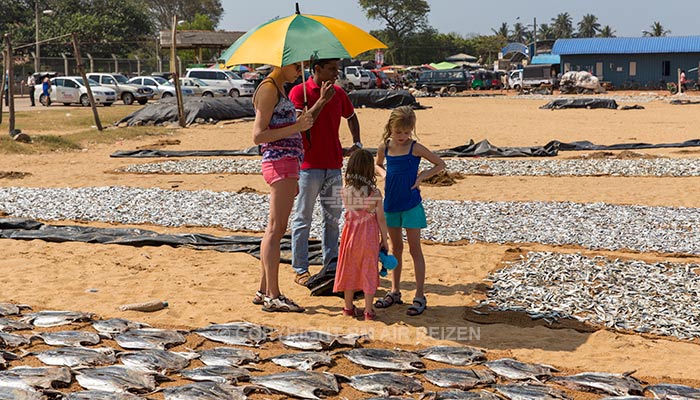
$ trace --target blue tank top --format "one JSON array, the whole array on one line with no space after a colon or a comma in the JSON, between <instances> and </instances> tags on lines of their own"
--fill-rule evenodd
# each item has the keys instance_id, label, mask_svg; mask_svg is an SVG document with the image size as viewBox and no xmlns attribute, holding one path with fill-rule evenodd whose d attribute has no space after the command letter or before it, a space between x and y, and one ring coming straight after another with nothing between
<instances>
[{"instance_id":1,"label":"blue tank top","mask_svg":"<svg viewBox=\"0 0 700 400\"><path fill-rule=\"evenodd\" d=\"M388 142L385 148L386 168L384 212L398 212L410 210L420 204L422 200L419 189L411 189L416 180L421 157L413 155L413 146L417 142L413 141L407 154L399 156L390 156L388 153Z\"/></svg>"}]
</instances>

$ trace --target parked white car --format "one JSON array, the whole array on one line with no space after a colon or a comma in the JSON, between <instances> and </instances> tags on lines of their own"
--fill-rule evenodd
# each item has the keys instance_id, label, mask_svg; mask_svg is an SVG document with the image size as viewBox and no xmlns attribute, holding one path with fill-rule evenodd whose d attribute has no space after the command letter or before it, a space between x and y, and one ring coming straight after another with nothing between
<instances>
[{"instance_id":1,"label":"parked white car","mask_svg":"<svg viewBox=\"0 0 700 400\"><path fill-rule=\"evenodd\" d=\"M207 83L227 87L229 91L229 96L233 97L246 96L252 96L256 86L251 82L242 78L236 73L226 70L221 70L205 68L192 68L186 71L185 78L198 78Z\"/></svg>"},{"instance_id":2,"label":"parked white car","mask_svg":"<svg viewBox=\"0 0 700 400\"><path fill-rule=\"evenodd\" d=\"M154 93L153 99L155 100L163 98L174 97L176 92L174 84L162 77L156 76L143 76L139 77L136 77L129 79L128 83L134 85L150 87ZM193 96L196 94L191 88L181 87L182 96Z\"/></svg>"},{"instance_id":3,"label":"parked white car","mask_svg":"<svg viewBox=\"0 0 700 400\"><path fill-rule=\"evenodd\" d=\"M50 79L52 83L50 97L52 103L62 103L66 106L77 103L86 106L90 105L86 87L81 76L63 76ZM88 80L96 103L106 106L111 106L117 99L117 94L115 90L100 85L93 80L89 79ZM46 97L43 93L42 84L35 85L35 100L44 106L46 103Z\"/></svg>"},{"instance_id":4,"label":"parked white car","mask_svg":"<svg viewBox=\"0 0 700 400\"><path fill-rule=\"evenodd\" d=\"M190 88L195 92L195 96L210 97L221 97L228 96L228 91L227 87L211 85L197 78L180 78L180 83L182 87Z\"/></svg>"}]
</instances>

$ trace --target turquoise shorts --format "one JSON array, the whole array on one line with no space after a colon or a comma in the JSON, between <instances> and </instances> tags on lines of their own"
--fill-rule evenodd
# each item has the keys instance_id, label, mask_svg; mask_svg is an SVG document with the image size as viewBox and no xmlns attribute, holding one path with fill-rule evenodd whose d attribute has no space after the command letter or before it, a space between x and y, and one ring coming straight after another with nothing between
<instances>
[{"instance_id":1,"label":"turquoise shorts","mask_svg":"<svg viewBox=\"0 0 700 400\"><path fill-rule=\"evenodd\" d=\"M389 228L397 228L420 229L426 228L427 224L425 212L422 203L421 203L413 208L405 211L397 212L385 212L386 221Z\"/></svg>"}]
</instances>

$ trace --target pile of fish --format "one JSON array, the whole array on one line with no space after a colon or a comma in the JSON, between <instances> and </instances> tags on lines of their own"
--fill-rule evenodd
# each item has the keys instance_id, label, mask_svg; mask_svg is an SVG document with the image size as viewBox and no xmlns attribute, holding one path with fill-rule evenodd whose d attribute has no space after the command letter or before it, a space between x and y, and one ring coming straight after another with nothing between
<instances>
[{"instance_id":1,"label":"pile of fish","mask_svg":"<svg viewBox=\"0 0 700 400\"><path fill-rule=\"evenodd\" d=\"M452 173L460 173L464 175L513 176L615 176L644 177L648 176L667 177L683 177L700 176L700 159L675 159L667 158L633 159L520 159L507 160L482 158L467 159L446 159L446 169ZM152 174L158 173L163 174L260 174L260 159L227 159L198 159L176 160L131 165L117 169L117 172ZM431 165L422 160L420 168L428 169Z\"/></svg>"},{"instance_id":2,"label":"pile of fish","mask_svg":"<svg viewBox=\"0 0 700 400\"><path fill-rule=\"evenodd\" d=\"M551 245L575 245L587 248L612 250L629 249L634 251L691 254L700 254L700 208L634 206L593 203L586 204L567 202L481 202L471 201L425 200L424 204L430 223L422 232L423 239L441 243L460 241L495 243L539 243ZM12 216L50 221L57 220L81 220L129 224L152 224L166 226L217 226L236 231L264 231L267 224L269 205L268 196L259 194L203 191L181 191L152 188L110 187L66 188L32 188L0 187L0 210ZM313 237L322 237L320 207L316 207L311 232Z\"/></svg>"},{"instance_id":3,"label":"pile of fish","mask_svg":"<svg viewBox=\"0 0 700 400\"><path fill-rule=\"evenodd\" d=\"M498 310L509 310L528 313L531 317L551 320L570 318L611 329L671 336L682 339L700 338L700 264L659 263L650 264L643 261L611 259L600 256L588 257L582 255L544 252L529 252L519 260L491 274L488 279L492 282L492 288L483 304Z\"/></svg>"},{"instance_id":4,"label":"pile of fish","mask_svg":"<svg viewBox=\"0 0 700 400\"><path fill-rule=\"evenodd\" d=\"M488 360L483 350L466 346L435 346L414 352L397 349L360 347L369 340L365 335L349 334L343 335L317 331L282 334L271 328L246 322L215 324L189 331L178 331L155 328L142 323L121 319L96 320L93 314L67 311L46 311L24 314L12 303L0 303L0 353L4 361L0 366L0 399L27 400L54 399L128 400L147 399L154 395L170 400L246 399L249 394L260 393L266 396L287 396L305 399L338 398L345 387L381 398L415 398L436 399L543 400L576 398L576 392L590 392L621 399L650 394L657 398L680 399L700 399L700 389L672 384L646 385L629 374L587 372L574 375L557 374L557 369L548 365L527 363L509 358ZM350 375L336 368L341 357L364 369L365 373ZM190 350L183 346L189 334L205 339L202 350ZM272 346L280 342L281 353L261 360L257 348ZM270 374L263 371L268 362L290 369ZM46 366L30 367L23 364L34 357ZM425 360L445 365L427 369ZM73 381L85 390L74 391ZM34 341L43 342L36 351ZM46 329L59 326L62 330Z\"/></svg>"}]
</instances>

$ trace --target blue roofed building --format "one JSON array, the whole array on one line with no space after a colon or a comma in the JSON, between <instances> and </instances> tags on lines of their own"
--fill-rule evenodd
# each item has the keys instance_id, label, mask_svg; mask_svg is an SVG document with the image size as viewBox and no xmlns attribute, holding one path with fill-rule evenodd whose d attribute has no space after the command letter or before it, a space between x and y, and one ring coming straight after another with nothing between
<instances>
[{"instance_id":1,"label":"blue roofed building","mask_svg":"<svg viewBox=\"0 0 700 400\"><path fill-rule=\"evenodd\" d=\"M685 70L688 79L697 79L697 72L700 61L700 36L687 36L683 37L650 37L557 39L551 52L560 56L562 72L583 70L591 72L604 82L610 82L615 88L646 88L655 89L664 88L666 82L676 82L678 78L678 70Z\"/></svg>"}]
</instances>

